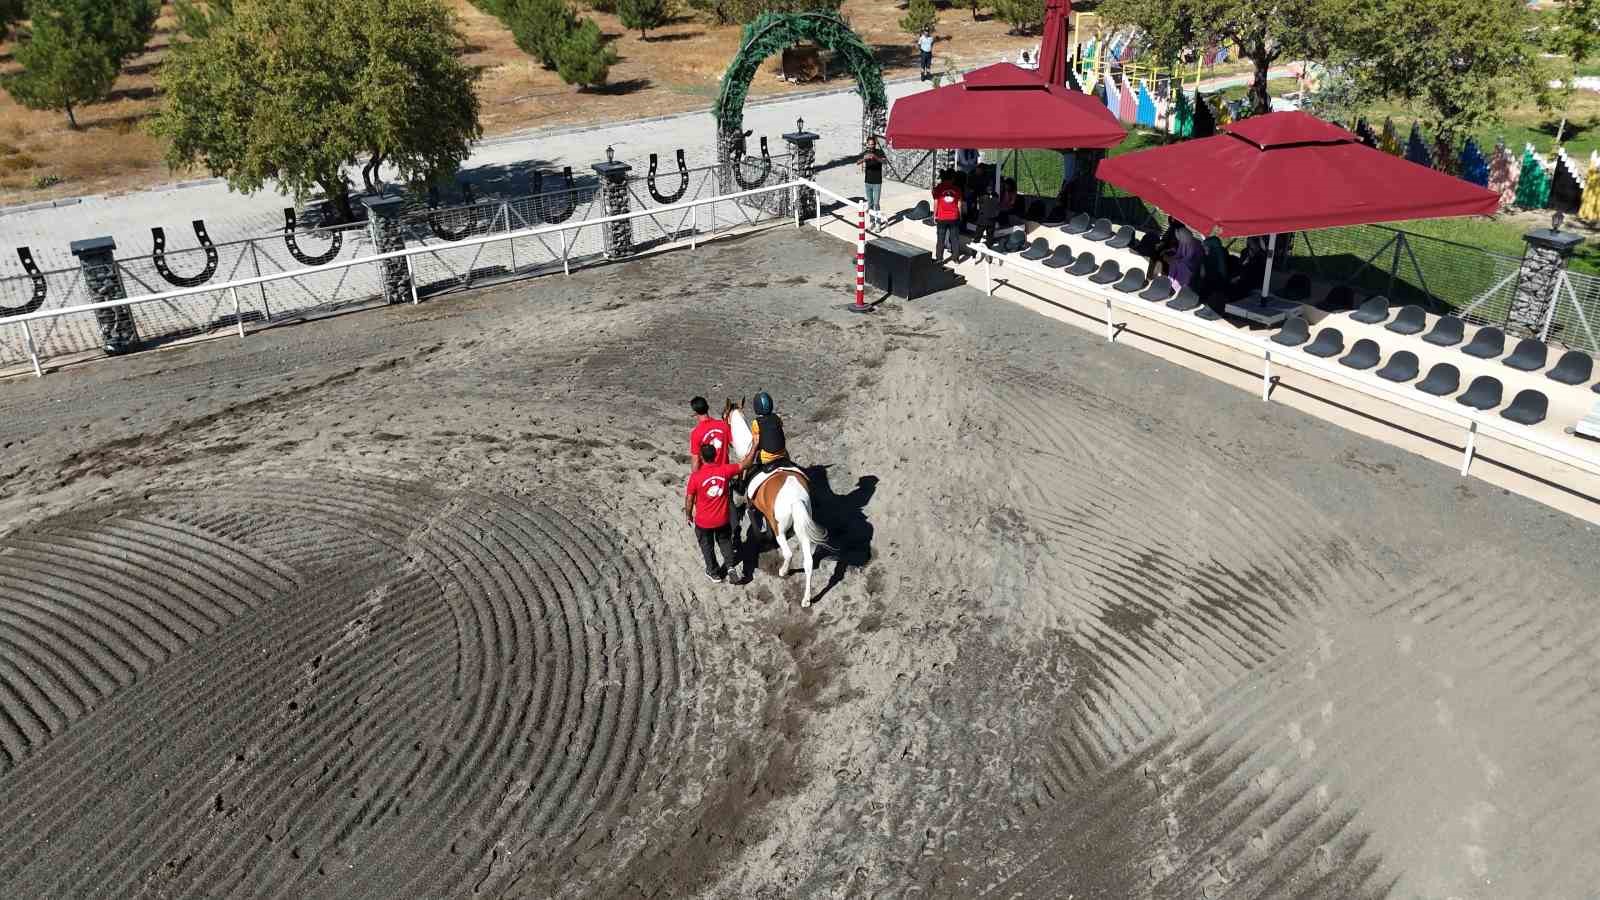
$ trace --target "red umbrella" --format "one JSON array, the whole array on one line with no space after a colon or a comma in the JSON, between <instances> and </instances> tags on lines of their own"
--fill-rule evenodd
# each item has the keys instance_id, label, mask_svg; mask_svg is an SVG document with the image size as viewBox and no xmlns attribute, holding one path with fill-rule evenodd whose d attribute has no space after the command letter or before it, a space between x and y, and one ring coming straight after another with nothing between
<instances>
[{"instance_id":1,"label":"red umbrella","mask_svg":"<svg viewBox=\"0 0 1600 900\"><path fill-rule=\"evenodd\" d=\"M1248 118L1228 126L1221 134L1108 159L1098 170L1098 177L1153 204L1197 232L1228 237L1271 235L1268 248L1274 248L1277 233L1412 219L1494 214L1499 208L1499 195L1473 184L1363 145L1357 135L1303 112L1287 111ZM1269 255L1259 303L1267 304L1272 267Z\"/></svg>"},{"instance_id":2,"label":"red umbrella","mask_svg":"<svg viewBox=\"0 0 1600 900\"><path fill-rule=\"evenodd\" d=\"M1105 107L1087 95L1065 88L1067 19L1070 14L1070 0L1047 0L1039 70L1031 71L1003 62L967 73L963 82L900 98L893 105L887 131L888 142L897 149L992 148L1109 148L1121 143L1127 133Z\"/></svg>"},{"instance_id":3,"label":"red umbrella","mask_svg":"<svg viewBox=\"0 0 1600 900\"><path fill-rule=\"evenodd\" d=\"M1500 198L1479 186L1364 146L1355 134L1302 112L1290 111L1251 117L1228 126L1223 134L1128 154L1105 161L1098 167L1098 179L1119 187L1159 207L1200 234L1239 237L1412 219L1494 214Z\"/></svg>"},{"instance_id":4,"label":"red umbrella","mask_svg":"<svg viewBox=\"0 0 1600 900\"><path fill-rule=\"evenodd\" d=\"M1090 96L1059 85L1046 84L1034 73L1005 62L970 72L962 82L897 99L892 109L887 131L888 142L897 149L935 149L969 147L1018 148L1110 148L1122 142L1127 134L1107 108Z\"/></svg>"}]
</instances>

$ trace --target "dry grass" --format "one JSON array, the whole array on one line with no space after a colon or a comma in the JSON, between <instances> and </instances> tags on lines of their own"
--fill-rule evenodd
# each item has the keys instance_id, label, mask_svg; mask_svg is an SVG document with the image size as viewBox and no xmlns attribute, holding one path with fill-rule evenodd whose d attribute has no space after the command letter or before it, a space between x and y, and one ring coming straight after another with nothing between
<instances>
[{"instance_id":1,"label":"dry grass","mask_svg":"<svg viewBox=\"0 0 1600 900\"><path fill-rule=\"evenodd\" d=\"M456 9L467 45L466 61L479 69L484 130L491 135L552 126L598 123L707 108L715 96L720 76L738 48L739 29L682 18L641 40L636 32L628 32L616 17L584 10L598 22L620 56L605 90L579 93L518 49L506 28L464 0L446 0ZM173 34L170 8L164 9L147 52L129 63L108 101L76 111L81 130L70 130L64 113L27 111L0 92L0 192L0 205L54 197L130 190L180 178L203 177L205 172L170 172L162 161L163 145L144 130L160 101L154 80ZM938 54L960 65L994 58L1037 43L1037 37L1010 36L1004 23L989 17L975 23L967 10L945 9L940 20ZM909 37L898 30L904 7L879 0L847 0L843 11L884 63L886 77L914 74L916 62ZM796 86L781 81L776 57L766 65L750 91L758 97L815 89L816 85ZM14 69L9 45L0 42L0 71ZM42 189L35 186L51 176L61 182Z\"/></svg>"}]
</instances>

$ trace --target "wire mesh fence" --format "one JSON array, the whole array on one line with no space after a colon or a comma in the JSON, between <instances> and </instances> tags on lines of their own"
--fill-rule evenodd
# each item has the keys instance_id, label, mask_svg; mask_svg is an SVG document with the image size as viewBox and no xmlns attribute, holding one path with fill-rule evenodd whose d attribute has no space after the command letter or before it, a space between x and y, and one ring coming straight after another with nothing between
<instances>
[{"instance_id":1,"label":"wire mesh fence","mask_svg":"<svg viewBox=\"0 0 1600 900\"><path fill-rule=\"evenodd\" d=\"M412 258L413 276L419 297L581 267L608 259L607 224L580 224L607 215L599 185L570 183L567 187L526 196L478 201L440 209L412 196L400 223L408 247L426 249ZM273 323L308 318L382 300L382 264L374 263L303 274L240 288L208 291L116 309L116 324L93 312L39 319L25 329L18 323L0 324L0 368L30 362L30 343L41 358L52 359L113 349L108 332L126 333L138 347L146 348L253 323ZM366 222L330 227L305 227L227 243L167 247L161 241L155 254L117 259L114 272L125 296L153 295L191 284L224 283L369 256L376 252ZM663 178L635 177L626 186L630 210L646 213L629 220L630 253L719 231L793 216L789 191L775 191L683 209L663 208L787 182L792 174L787 155L741 159L737 173L711 166L679 170ZM90 289L83 266L0 279L0 316L80 306L105 299ZM579 226L560 233L512 236L516 232L564 222ZM459 246L460 241L506 233L506 241ZM43 301L35 306L36 282L44 285ZM174 244L199 244L198 237L174 240Z\"/></svg>"}]
</instances>

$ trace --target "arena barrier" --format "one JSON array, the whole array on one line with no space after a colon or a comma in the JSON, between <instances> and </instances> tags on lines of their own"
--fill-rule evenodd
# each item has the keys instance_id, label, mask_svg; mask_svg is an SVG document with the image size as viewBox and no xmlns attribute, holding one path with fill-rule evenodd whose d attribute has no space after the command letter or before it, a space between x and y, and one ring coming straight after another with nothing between
<instances>
[{"instance_id":1,"label":"arena barrier","mask_svg":"<svg viewBox=\"0 0 1600 900\"><path fill-rule=\"evenodd\" d=\"M292 283L309 298L296 314L303 319L336 303L348 308L352 282L359 284L361 302L379 302L394 287L414 304L432 293L491 283L462 277L473 272L486 247L496 247L513 256L519 247L536 246L549 254L549 261L513 270L518 277L531 277L624 258L651 249L672 246L693 247L719 236L777 222L801 223L799 191L809 183L787 178L773 185L603 216L447 240L236 278L239 263L222 267L228 280L168 290L150 290L153 281L128 272L120 260L115 273L130 289L128 298L33 310L0 318L0 349L9 343L22 347L36 377L43 375L51 337L64 332L76 335L72 352L82 353L94 346L108 319L136 320L135 312L156 309L201 325L182 338L232 332L244 339L248 324L274 320L266 286ZM623 229L629 233L628 255L610 253ZM316 248L333 245L325 230L316 237ZM159 340L142 342L138 350L161 345Z\"/></svg>"}]
</instances>

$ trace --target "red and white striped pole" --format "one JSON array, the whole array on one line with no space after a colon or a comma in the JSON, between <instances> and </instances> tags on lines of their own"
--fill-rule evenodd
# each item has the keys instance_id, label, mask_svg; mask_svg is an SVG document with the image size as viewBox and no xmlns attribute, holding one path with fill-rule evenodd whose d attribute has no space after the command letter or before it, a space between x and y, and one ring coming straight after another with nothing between
<instances>
[{"instance_id":1,"label":"red and white striped pole","mask_svg":"<svg viewBox=\"0 0 1600 900\"><path fill-rule=\"evenodd\" d=\"M866 204L863 200L857 207L858 219L858 238L856 246L855 301L850 310L856 312L866 312L870 309L865 302L864 259L867 234L867 211Z\"/></svg>"}]
</instances>

